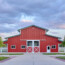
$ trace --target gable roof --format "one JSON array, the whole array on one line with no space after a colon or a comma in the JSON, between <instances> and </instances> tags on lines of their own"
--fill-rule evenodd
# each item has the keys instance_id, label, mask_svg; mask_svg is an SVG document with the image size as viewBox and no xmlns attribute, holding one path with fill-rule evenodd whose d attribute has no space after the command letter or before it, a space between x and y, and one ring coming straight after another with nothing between
<instances>
[{"instance_id":1,"label":"gable roof","mask_svg":"<svg viewBox=\"0 0 65 65\"><path fill-rule=\"evenodd\" d=\"M20 33L20 30L26 29L26 28L34 26L35 27L48 31L49 30L44 28L34 25L30 25L32 26L25 27L18 30ZM45 35L57 38L61 39L62 38L54 36L46 34ZM6 37L5 39L17 36L21 35L19 33L18 35L10 36L11 37Z\"/></svg>"},{"instance_id":2,"label":"gable roof","mask_svg":"<svg viewBox=\"0 0 65 65\"><path fill-rule=\"evenodd\" d=\"M47 34L44 35L48 36L53 37L60 39L62 38L55 36Z\"/></svg>"},{"instance_id":3,"label":"gable roof","mask_svg":"<svg viewBox=\"0 0 65 65\"><path fill-rule=\"evenodd\" d=\"M17 36L20 36L22 34L17 34L19 35L15 35L7 37L5 39Z\"/></svg>"},{"instance_id":4,"label":"gable roof","mask_svg":"<svg viewBox=\"0 0 65 65\"><path fill-rule=\"evenodd\" d=\"M60 40L58 41L62 42L64 41Z\"/></svg>"},{"instance_id":5,"label":"gable roof","mask_svg":"<svg viewBox=\"0 0 65 65\"><path fill-rule=\"evenodd\" d=\"M32 25L27 27L25 27L17 30L20 32L20 30L25 29L29 27L32 27L33 26L47 31L49 30L35 25Z\"/></svg>"}]
</instances>

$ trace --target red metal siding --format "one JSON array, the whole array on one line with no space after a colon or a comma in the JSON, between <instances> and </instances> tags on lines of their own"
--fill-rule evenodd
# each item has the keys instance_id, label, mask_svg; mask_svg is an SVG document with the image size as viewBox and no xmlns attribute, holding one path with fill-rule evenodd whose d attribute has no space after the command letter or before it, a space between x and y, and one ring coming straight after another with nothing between
<instances>
[{"instance_id":1,"label":"red metal siding","mask_svg":"<svg viewBox=\"0 0 65 65\"><path fill-rule=\"evenodd\" d=\"M45 41L40 41L41 45L40 43L40 52L47 52L47 46L53 47L52 46L52 45L56 45L56 49L52 49L51 47L51 52L58 52L58 39L53 37L47 36L45 36Z\"/></svg>"},{"instance_id":2,"label":"red metal siding","mask_svg":"<svg viewBox=\"0 0 65 65\"><path fill-rule=\"evenodd\" d=\"M10 38L8 38L8 52L26 52L26 48L25 49L21 49L21 45L25 45L26 46L26 40L40 40L40 52L47 52L47 47L48 45L53 46L51 45L56 45L56 49L52 49L51 47L51 52L58 52L58 42L59 44L58 38L53 37L45 35L46 33L46 31L42 29L32 26L30 27L29 27L25 29L21 30L21 35L12 37ZM16 49L11 49L11 45L16 45Z\"/></svg>"},{"instance_id":3,"label":"red metal siding","mask_svg":"<svg viewBox=\"0 0 65 65\"><path fill-rule=\"evenodd\" d=\"M32 27L34 26L21 30L21 34L20 38L23 39L34 39L32 40L39 39L43 39L43 35L45 34L45 30L40 29L36 27Z\"/></svg>"},{"instance_id":4,"label":"red metal siding","mask_svg":"<svg viewBox=\"0 0 65 65\"><path fill-rule=\"evenodd\" d=\"M16 37L9 38L8 41L8 52L26 52L26 49L22 49L21 46L21 45L25 45L26 47L26 41L22 41L20 40L20 36L14 36ZM16 49L11 49L11 45L15 45L16 47Z\"/></svg>"}]
</instances>

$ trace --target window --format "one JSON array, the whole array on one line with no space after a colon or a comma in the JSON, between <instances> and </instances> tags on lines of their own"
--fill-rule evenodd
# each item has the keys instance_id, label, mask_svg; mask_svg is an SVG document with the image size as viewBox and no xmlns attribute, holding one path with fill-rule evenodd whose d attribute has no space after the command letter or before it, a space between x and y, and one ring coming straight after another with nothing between
<instances>
[{"instance_id":1,"label":"window","mask_svg":"<svg viewBox=\"0 0 65 65\"><path fill-rule=\"evenodd\" d=\"M32 46L32 41L28 41L27 44L27 46Z\"/></svg>"},{"instance_id":2,"label":"window","mask_svg":"<svg viewBox=\"0 0 65 65\"><path fill-rule=\"evenodd\" d=\"M56 47L56 45L52 45L52 49L55 49Z\"/></svg>"},{"instance_id":3,"label":"window","mask_svg":"<svg viewBox=\"0 0 65 65\"><path fill-rule=\"evenodd\" d=\"M34 41L34 46L39 46L39 41Z\"/></svg>"},{"instance_id":4,"label":"window","mask_svg":"<svg viewBox=\"0 0 65 65\"><path fill-rule=\"evenodd\" d=\"M48 48L47 46L48 50L50 49L49 45Z\"/></svg>"},{"instance_id":5,"label":"window","mask_svg":"<svg viewBox=\"0 0 65 65\"><path fill-rule=\"evenodd\" d=\"M25 49L25 45L22 45L21 48Z\"/></svg>"},{"instance_id":6,"label":"window","mask_svg":"<svg viewBox=\"0 0 65 65\"><path fill-rule=\"evenodd\" d=\"M15 45L12 45L11 48L14 49L15 49Z\"/></svg>"}]
</instances>

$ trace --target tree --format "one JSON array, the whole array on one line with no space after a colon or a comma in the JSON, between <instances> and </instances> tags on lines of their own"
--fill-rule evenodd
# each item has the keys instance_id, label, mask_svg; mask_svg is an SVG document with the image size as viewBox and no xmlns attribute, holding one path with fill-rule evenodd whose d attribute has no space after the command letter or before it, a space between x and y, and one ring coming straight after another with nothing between
<instances>
[{"instance_id":1,"label":"tree","mask_svg":"<svg viewBox=\"0 0 65 65\"><path fill-rule=\"evenodd\" d=\"M65 36L64 39L62 43L62 46L65 47Z\"/></svg>"},{"instance_id":2,"label":"tree","mask_svg":"<svg viewBox=\"0 0 65 65\"><path fill-rule=\"evenodd\" d=\"M0 39L0 47L5 47L7 45L3 44L3 42L1 36Z\"/></svg>"},{"instance_id":3,"label":"tree","mask_svg":"<svg viewBox=\"0 0 65 65\"><path fill-rule=\"evenodd\" d=\"M1 36L0 39L0 47L3 47L3 42Z\"/></svg>"},{"instance_id":4,"label":"tree","mask_svg":"<svg viewBox=\"0 0 65 65\"><path fill-rule=\"evenodd\" d=\"M3 47L7 46L4 44L3 43L1 36L0 38L0 48ZM2 54L2 48L0 51Z\"/></svg>"}]
</instances>

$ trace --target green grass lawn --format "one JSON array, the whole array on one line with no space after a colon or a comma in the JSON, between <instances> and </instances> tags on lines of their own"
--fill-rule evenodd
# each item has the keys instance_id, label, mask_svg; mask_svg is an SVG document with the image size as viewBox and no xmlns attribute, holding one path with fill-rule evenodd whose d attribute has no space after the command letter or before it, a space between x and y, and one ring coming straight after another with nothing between
<instances>
[{"instance_id":1,"label":"green grass lawn","mask_svg":"<svg viewBox=\"0 0 65 65\"><path fill-rule=\"evenodd\" d=\"M64 59L65 61L65 56L60 56L58 57L55 58Z\"/></svg>"},{"instance_id":2,"label":"green grass lawn","mask_svg":"<svg viewBox=\"0 0 65 65\"><path fill-rule=\"evenodd\" d=\"M65 53L42 53L45 55L65 55Z\"/></svg>"},{"instance_id":3,"label":"green grass lawn","mask_svg":"<svg viewBox=\"0 0 65 65\"><path fill-rule=\"evenodd\" d=\"M8 57L0 57L0 61L10 58Z\"/></svg>"},{"instance_id":4,"label":"green grass lawn","mask_svg":"<svg viewBox=\"0 0 65 65\"><path fill-rule=\"evenodd\" d=\"M23 55L23 53L0 53L0 55Z\"/></svg>"}]
</instances>

